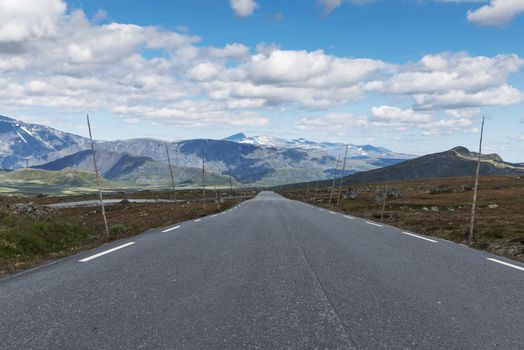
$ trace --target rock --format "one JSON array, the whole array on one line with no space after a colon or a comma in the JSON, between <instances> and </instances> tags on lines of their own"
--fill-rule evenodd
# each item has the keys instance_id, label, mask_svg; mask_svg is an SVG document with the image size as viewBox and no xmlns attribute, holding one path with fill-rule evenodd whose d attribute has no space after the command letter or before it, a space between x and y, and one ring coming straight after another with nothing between
<instances>
[{"instance_id":1,"label":"rock","mask_svg":"<svg viewBox=\"0 0 524 350\"><path fill-rule=\"evenodd\" d=\"M346 199L352 199L354 200L359 198L359 190L349 189L343 194L343 198Z\"/></svg>"},{"instance_id":2,"label":"rock","mask_svg":"<svg viewBox=\"0 0 524 350\"><path fill-rule=\"evenodd\" d=\"M432 206L431 209L432 211L437 212L439 211L439 207L437 206Z\"/></svg>"},{"instance_id":3,"label":"rock","mask_svg":"<svg viewBox=\"0 0 524 350\"><path fill-rule=\"evenodd\" d=\"M447 208L449 209L447 210L452 212L456 210L453 208Z\"/></svg>"},{"instance_id":4,"label":"rock","mask_svg":"<svg viewBox=\"0 0 524 350\"><path fill-rule=\"evenodd\" d=\"M426 211L430 211L429 210L427 207L422 207L422 210Z\"/></svg>"},{"instance_id":5,"label":"rock","mask_svg":"<svg viewBox=\"0 0 524 350\"><path fill-rule=\"evenodd\" d=\"M38 205L31 202L29 203L17 203L11 204L6 206L8 213L15 215L29 215L39 216L52 215L55 211L48 207Z\"/></svg>"},{"instance_id":6,"label":"rock","mask_svg":"<svg viewBox=\"0 0 524 350\"><path fill-rule=\"evenodd\" d=\"M401 191L393 189L389 189L387 193L387 199L393 198L397 198L402 197L403 193ZM386 194L384 189L379 189L374 192L376 193L374 197L375 201L383 201Z\"/></svg>"},{"instance_id":7,"label":"rock","mask_svg":"<svg viewBox=\"0 0 524 350\"><path fill-rule=\"evenodd\" d=\"M487 208L494 209L495 209L499 207L497 204L491 204L487 206L489 207Z\"/></svg>"},{"instance_id":8,"label":"rock","mask_svg":"<svg viewBox=\"0 0 524 350\"><path fill-rule=\"evenodd\" d=\"M461 189L463 192L467 192L472 191L472 186L468 185L463 185L462 184Z\"/></svg>"},{"instance_id":9,"label":"rock","mask_svg":"<svg viewBox=\"0 0 524 350\"><path fill-rule=\"evenodd\" d=\"M431 189L430 190L430 194L436 194L449 193L453 192L453 190L451 186L446 184L443 184Z\"/></svg>"}]
</instances>

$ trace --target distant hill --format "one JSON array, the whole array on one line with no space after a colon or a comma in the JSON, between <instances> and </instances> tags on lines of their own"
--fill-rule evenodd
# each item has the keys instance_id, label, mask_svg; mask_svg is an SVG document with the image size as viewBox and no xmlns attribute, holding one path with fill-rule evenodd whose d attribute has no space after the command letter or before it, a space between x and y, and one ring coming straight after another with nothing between
<instances>
[{"instance_id":1,"label":"distant hill","mask_svg":"<svg viewBox=\"0 0 524 350\"><path fill-rule=\"evenodd\" d=\"M402 180L425 179L464 176L474 176L476 170L478 153L470 152L466 147L456 147L447 151L428 155L409 160L387 167L359 173L349 176L343 178L343 184L362 183L394 181ZM481 162L480 173L482 176L493 175L524 175L524 167L516 166L508 162L504 162L498 154L481 155Z\"/></svg>"},{"instance_id":2,"label":"distant hill","mask_svg":"<svg viewBox=\"0 0 524 350\"><path fill-rule=\"evenodd\" d=\"M171 179L168 165L164 163L152 160L152 158L140 156L134 156L127 153L110 152L103 150L97 151L97 162L101 176L115 183L118 183L133 187L139 186L146 187L171 187ZM85 150L59 159L51 162L32 167L38 169L56 171L73 168L91 172L94 172L91 150ZM178 167L173 167L176 186L187 186L200 185L202 181L201 170L196 168ZM210 173L206 173L206 184L210 186L224 186L229 185L229 177L223 175Z\"/></svg>"},{"instance_id":3,"label":"distant hill","mask_svg":"<svg viewBox=\"0 0 524 350\"><path fill-rule=\"evenodd\" d=\"M89 147L89 140L83 137L61 131L42 125L26 123L10 118L4 116L0 116L0 169L13 169L46 162L53 160Z\"/></svg>"},{"instance_id":4,"label":"distant hill","mask_svg":"<svg viewBox=\"0 0 524 350\"><path fill-rule=\"evenodd\" d=\"M477 165L478 153L472 152L464 147L456 147L447 151L427 155L382 168L358 173L341 178L344 185L381 182L422 179L430 179L450 177L473 176L475 175ZM483 176L495 175L504 176L504 175L515 176L524 175L524 167L503 161L501 157L497 154L481 155L481 161L480 174ZM333 180L326 180L319 183L322 186L330 186ZM298 184L290 187L304 186L304 184Z\"/></svg>"},{"instance_id":5,"label":"distant hill","mask_svg":"<svg viewBox=\"0 0 524 350\"><path fill-rule=\"evenodd\" d=\"M60 171L52 171L36 169L19 169L11 171L0 171L0 193L22 193L71 194L91 192L97 191L97 186L96 177L94 173L72 169L67 169ZM113 191L126 188L125 186L114 183L105 179L101 179L101 184L103 189Z\"/></svg>"}]
</instances>

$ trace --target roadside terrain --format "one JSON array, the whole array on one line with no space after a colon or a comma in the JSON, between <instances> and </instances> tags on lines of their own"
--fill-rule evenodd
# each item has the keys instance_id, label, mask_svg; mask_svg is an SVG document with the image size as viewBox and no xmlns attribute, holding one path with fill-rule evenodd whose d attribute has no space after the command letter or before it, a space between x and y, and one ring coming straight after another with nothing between
<instances>
[{"instance_id":1,"label":"roadside terrain","mask_svg":"<svg viewBox=\"0 0 524 350\"><path fill-rule=\"evenodd\" d=\"M473 177L455 177L438 179L399 181L342 186L341 200L337 202L339 181L334 194L333 209L364 218L380 221L385 185L389 186L384 222L397 227L411 231L442 238L459 243L463 242L469 229L469 222L472 198ZM524 177L489 176L480 178L475 229L477 240L473 247L524 262L524 221L522 220L524 211ZM324 187L318 190L316 198L314 184L309 184L307 201L316 205L328 207L331 187ZM289 198L306 201L306 187L298 189L284 189L279 192Z\"/></svg>"},{"instance_id":2,"label":"roadside terrain","mask_svg":"<svg viewBox=\"0 0 524 350\"><path fill-rule=\"evenodd\" d=\"M125 198L142 199L172 199L173 192L163 192L143 191L131 194L119 193L104 196L105 199L122 199L120 203L105 206L110 233L106 238L100 207L90 207L51 209L44 205L48 204L92 200L98 197L94 194L55 197L51 196L0 196L0 276L20 270L48 260L63 257L108 242L156 228L204 216L203 204L201 200L201 190L177 192L177 203L151 203L137 204L128 202ZM220 191L220 209L217 205L214 191L208 191L206 210L207 215L227 209L241 200L235 192ZM245 192L246 198L254 196L256 192Z\"/></svg>"}]
</instances>

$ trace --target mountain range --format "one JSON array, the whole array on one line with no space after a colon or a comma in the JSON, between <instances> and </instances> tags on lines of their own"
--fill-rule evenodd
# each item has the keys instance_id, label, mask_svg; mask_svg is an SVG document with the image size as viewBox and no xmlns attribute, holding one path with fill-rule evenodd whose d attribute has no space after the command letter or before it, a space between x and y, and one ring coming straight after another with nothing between
<instances>
[{"instance_id":1,"label":"mountain range","mask_svg":"<svg viewBox=\"0 0 524 350\"><path fill-rule=\"evenodd\" d=\"M228 183L230 175L235 182L265 186L307 181L327 179L333 177L337 172L337 158L344 155L346 145L342 143L316 142L301 138L292 140L263 136L246 137L242 132L221 140L203 139L195 139L170 142L148 138L111 141L96 141L97 154L101 172L106 178L116 182L131 184L165 184L169 178L165 148L166 144L171 156L177 183L182 184L197 184L201 182L200 168L204 154L209 180L216 183ZM84 137L60 131L46 126L26 123L0 115L0 169L16 169L30 166L34 168L57 171L69 168L93 171L90 149L90 140ZM350 144L348 150L348 165L344 172L339 171L338 175L346 175L391 165L415 157L411 155L397 153L384 148L370 145L356 145Z\"/></svg>"}]
</instances>

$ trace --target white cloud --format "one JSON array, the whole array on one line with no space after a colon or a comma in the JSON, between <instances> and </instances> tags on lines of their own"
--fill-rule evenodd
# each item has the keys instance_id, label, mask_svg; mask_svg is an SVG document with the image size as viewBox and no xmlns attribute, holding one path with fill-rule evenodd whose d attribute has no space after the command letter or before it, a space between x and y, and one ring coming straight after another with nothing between
<instances>
[{"instance_id":1,"label":"white cloud","mask_svg":"<svg viewBox=\"0 0 524 350\"><path fill-rule=\"evenodd\" d=\"M522 99L522 92L507 84L508 77L512 74L517 73L524 64L524 60L515 55L498 55L494 57L477 56L472 57L464 53L440 53L442 54L424 56L420 61L410 64L397 66L393 73L385 76L381 76L379 80L371 81L367 84L367 88L372 91L379 91L385 94L394 94L412 97L415 109L435 110L472 108L493 105L505 105L519 103Z\"/></svg>"},{"instance_id":2,"label":"white cloud","mask_svg":"<svg viewBox=\"0 0 524 350\"><path fill-rule=\"evenodd\" d=\"M269 119L260 113L246 111L239 113L233 113L227 110L226 106L224 105L206 101L201 102L189 101L181 101L175 105L158 108L149 106L139 105L131 107L123 106L118 106L111 109L112 113L124 116L129 119L141 119L145 118L166 124L183 128L206 127L214 126L215 127L228 125L237 126L263 126L269 123Z\"/></svg>"},{"instance_id":3,"label":"white cloud","mask_svg":"<svg viewBox=\"0 0 524 350\"><path fill-rule=\"evenodd\" d=\"M517 16L524 12L524 1L520 0L491 0L490 3L475 10L469 10L467 14L468 20L480 25L487 26L499 26L504 25L512 21Z\"/></svg>"},{"instance_id":4,"label":"white cloud","mask_svg":"<svg viewBox=\"0 0 524 350\"><path fill-rule=\"evenodd\" d=\"M522 92L507 83L510 77L520 71L524 61L516 55L472 56L465 53L443 53L425 56L415 63L395 64L373 59L335 56L321 51L285 50L273 45L260 44L253 55L250 48L240 43L231 43L222 47L202 46L199 37L151 26L116 23L100 23L88 19L82 11L68 12L63 2L54 1L45 9L38 7L40 16L17 9L18 22L24 35L9 36L19 41L0 41L0 102L5 111L42 108L63 112L84 113L94 109L108 112L134 122L143 119L186 127L192 126L243 125L259 126L269 123L267 112L299 113L326 110L323 116L305 118L295 125L300 128L329 126L338 121L348 128L385 127L404 129L431 123L435 114L452 116L450 120L468 119L485 106L498 106L518 103L523 100ZM386 105L373 108L369 117L329 112L331 108L363 99L369 96L385 97L403 107ZM39 18L48 18L46 25L38 24ZM163 53L151 58L151 50Z\"/></svg>"},{"instance_id":5,"label":"white cloud","mask_svg":"<svg viewBox=\"0 0 524 350\"><path fill-rule=\"evenodd\" d=\"M406 109L402 109L397 107L391 106L387 106L373 107L371 111L375 121L382 122L410 123L422 122L431 120L432 117L431 114L425 113L415 112L412 108Z\"/></svg>"},{"instance_id":6,"label":"white cloud","mask_svg":"<svg viewBox=\"0 0 524 350\"><path fill-rule=\"evenodd\" d=\"M429 110L442 109L460 109L472 107L487 106L502 106L520 103L524 100L524 94L518 90L508 85L501 85L503 86L488 89L476 92L469 92L458 90L453 90L439 94L418 94L414 96L417 108Z\"/></svg>"},{"instance_id":7,"label":"white cloud","mask_svg":"<svg viewBox=\"0 0 524 350\"><path fill-rule=\"evenodd\" d=\"M229 44L222 48L217 48L213 47L209 49L209 54L213 57L217 58L230 59L241 59L245 58L249 56L249 49L247 46L237 43Z\"/></svg>"},{"instance_id":8,"label":"white cloud","mask_svg":"<svg viewBox=\"0 0 524 350\"><path fill-rule=\"evenodd\" d=\"M318 4L323 8L324 15L328 15L337 8L342 5L343 1L344 0L317 0ZM363 5L375 2L375 0L346 0L349 2L355 5Z\"/></svg>"},{"instance_id":9,"label":"white cloud","mask_svg":"<svg viewBox=\"0 0 524 350\"><path fill-rule=\"evenodd\" d=\"M524 64L524 60L515 55L498 55L494 57L477 56L472 57L464 53L440 53L442 54L424 56L419 62L398 67L398 72L377 86L380 90L388 93L405 94L430 93L441 93L451 90L458 90L475 91L496 86L504 83L510 74L517 72Z\"/></svg>"},{"instance_id":10,"label":"white cloud","mask_svg":"<svg viewBox=\"0 0 524 350\"><path fill-rule=\"evenodd\" d=\"M237 16L242 17L251 16L254 12L259 6L257 2L253 0L229 0L230 5L231 7L234 11Z\"/></svg>"},{"instance_id":11,"label":"white cloud","mask_svg":"<svg viewBox=\"0 0 524 350\"><path fill-rule=\"evenodd\" d=\"M0 43L15 42L22 42L27 40L47 37L57 35L57 22L66 10L66 5L64 1L60 0L26 0L22 1L16 0L4 0L0 2Z\"/></svg>"},{"instance_id":12,"label":"white cloud","mask_svg":"<svg viewBox=\"0 0 524 350\"><path fill-rule=\"evenodd\" d=\"M322 6L324 10L324 14L327 15L331 13L331 12L342 4L342 0L318 0L318 3Z\"/></svg>"},{"instance_id":13,"label":"white cloud","mask_svg":"<svg viewBox=\"0 0 524 350\"><path fill-rule=\"evenodd\" d=\"M330 113L324 116L308 117L300 119L294 123L294 127L300 130L313 131L329 131L338 132L343 130L347 131L353 128L364 128L369 126L369 119L365 116L360 116L349 113Z\"/></svg>"},{"instance_id":14,"label":"white cloud","mask_svg":"<svg viewBox=\"0 0 524 350\"><path fill-rule=\"evenodd\" d=\"M193 67L189 69L186 75L189 79L197 81L210 81L214 79L218 76L220 72L220 68L217 64L210 62L202 62Z\"/></svg>"},{"instance_id":15,"label":"white cloud","mask_svg":"<svg viewBox=\"0 0 524 350\"><path fill-rule=\"evenodd\" d=\"M474 122L468 118L435 118L431 115L427 114L419 114L409 109L402 109L389 106L373 107L372 112L373 116L357 115L350 113L329 113L325 115L301 118L294 123L294 127L302 131L333 132L348 135L357 130L366 130L366 133L388 130L389 132L394 131L418 130L422 136L434 136L446 134L463 133L478 133L478 129L474 128Z\"/></svg>"},{"instance_id":16,"label":"white cloud","mask_svg":"<svg viewBox=\"0 0 524 350\"><path fill-rule=\"evenodd\" d=\"M423 130L421 135L428 136L436 136L444 134L450 134L458 132L463 133L476 133L479 131L475 128L473 128L473 120L464 118L460 118L458 119L442 119L430 122L425 124L419 125L419 128Z\"/></svg>"}]
</instances>

